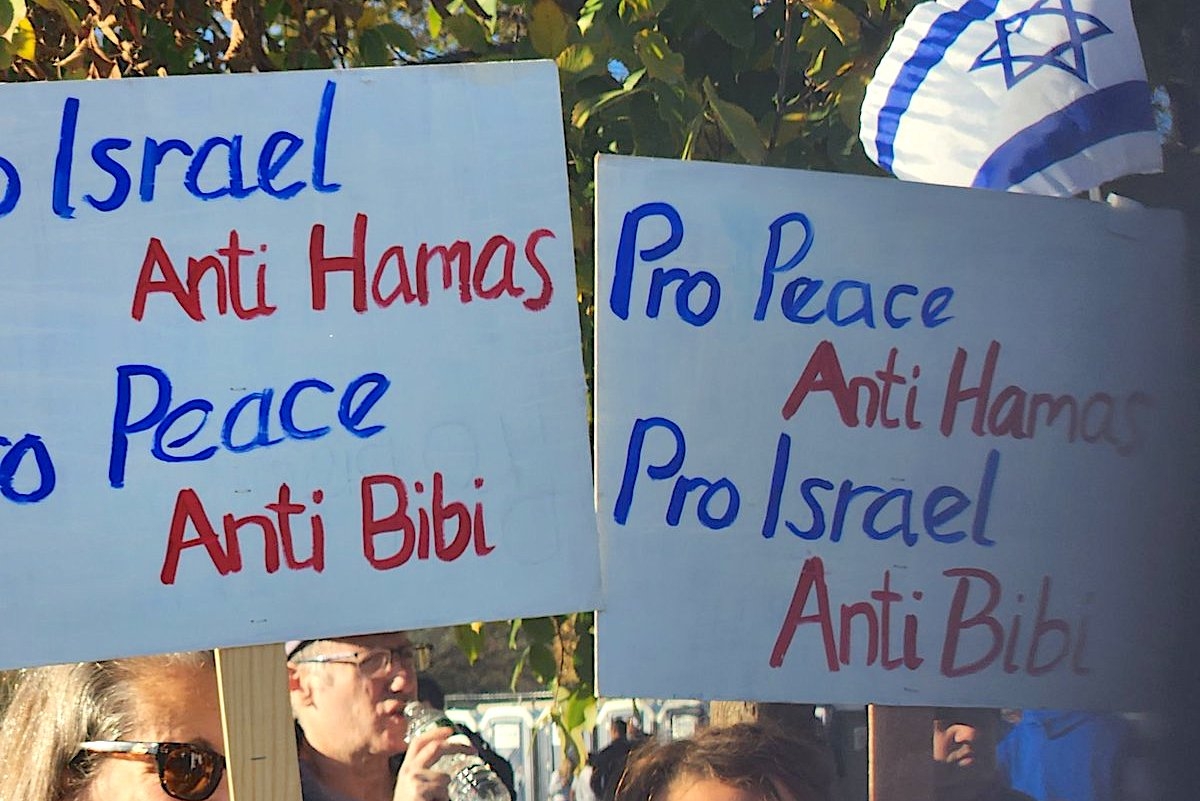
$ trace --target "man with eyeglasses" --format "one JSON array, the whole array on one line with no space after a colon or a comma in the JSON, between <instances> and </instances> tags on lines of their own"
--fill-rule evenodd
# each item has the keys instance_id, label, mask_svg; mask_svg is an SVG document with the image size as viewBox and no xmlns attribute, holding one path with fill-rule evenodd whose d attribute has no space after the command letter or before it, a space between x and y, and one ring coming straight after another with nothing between
<instances>
[{"instance_id":1,"label":"man with eyeglasses","mask_svg":"<svg viewBox=\"0 0 1200 801\"><path fill-rule=\"evenodd\" d=\"M418 735L411 744L404 742L408 724L403 714L405 703L417 699L417 672L427 666L429 651L428 645L413 645L404 631L325 640L291 641L286 644L291 705L297 725L303 801L448 801L448 776L431 768L443 755L471 750L446 740L455 732L447 727ZM394 769L396 755L404 755L399 771Z\"/></svg>"}]
</instances>

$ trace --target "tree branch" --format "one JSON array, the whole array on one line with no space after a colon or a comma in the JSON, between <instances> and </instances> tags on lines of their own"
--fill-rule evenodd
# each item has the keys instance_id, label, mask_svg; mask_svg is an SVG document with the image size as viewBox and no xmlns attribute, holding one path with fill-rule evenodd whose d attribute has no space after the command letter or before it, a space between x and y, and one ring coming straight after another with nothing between
<instances>
[{"instance_id":1,"label":"tree branch","mask_svg":"<svg viewBox=\"0 0 1200 801\"><path fill-rule=\"evenodd\" d=\"M776 145L783 114L786 86L791 54L794 49L792 30L793 20L793 10L796 0L785 0L785 17L783 30L780 37L781 51L778 63L778 72L779 78L775 100L775 112L770 139L767 148L768 153L773 152Z\"/></svg>"}]
</instances>

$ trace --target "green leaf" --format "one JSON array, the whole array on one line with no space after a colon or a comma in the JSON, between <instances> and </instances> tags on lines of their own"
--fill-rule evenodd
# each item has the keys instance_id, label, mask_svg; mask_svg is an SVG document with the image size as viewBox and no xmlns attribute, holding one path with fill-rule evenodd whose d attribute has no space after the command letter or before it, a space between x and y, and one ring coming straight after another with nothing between
<instances>
[{"instance_id":1,"label":"green leaf","mask_svg":"<svg viewBox=\"0 0 1200 801\"><path fill-rule=\"evenodd\" d=\"M607 69L602 59L598 57L592 45L584 43L569 46L559 54L556 60L557 65L561 71L575 77L582 77L586 75L599 74Z\"/></svg>"},{"instance_id":2,"label":"green leaf","mask_svg":"<svg viewBox=\"0 0 1200 801\"><path fill-rule=\"evenodd\" d=\"M418 51L419 47L411 32L399 24L393 23L383 23L376 28L390 46L405 53L414 54Z\"/></svg>"},{"instance_id":3,"label":"green leaf","mask_svg":"<svg viewBox=\"0 0 1200 801\"><path fill-rule=\"evenodd\" d=\"M766 151L753 116L742 107L721 99L717 94L709 79L705 77L704 84L705 96L717 119L718 124L739 154L749 164L762 164L765 159Z\"/></svg>"},{"instance_id":4,"label":"green leaf","mask_svg":"<svg viewBox=\"0 0 1200 801\"><path fill-rule=\"evenodd\" d=\"M682 139L676 126L665 124L654 95L645 92L636 99L629 110L628 119L633 131L635 148L632 154L654 157L674 157L682 145Z\"/></svg>"},{"instance_id":5,"label":"green leaf","mask_svg":"<svg viewBox=\"0 0 1200 801\"><path fill-rule=\"evenodd\" d=\"M548 617L525 618L523 625L526 641L531 644L540 644L544 646L554 640L557 635L557 628L553 619Z\"/></svg>"},{"instance_id":6,"label":"green leaf","mask_svg":"<svg viewBox=\"0 0 1200 801\"><path fill-rule=\"evenodd\" d=\"M851 131L858 132L860 125L860 112L867 88L872 76L867 68L857 67L842 75L837 95L837 108L843 122Z\"/></svg>"},{"instance_id":7,"label":"green leaf","mask_svg":"<svg viewBox=\"0 0 1200 801\"><path fill-rule=\"evenodd\" d=\"M805 71L806 76L811 78L820 73L823 67L828 48L821 48L809 66Z\"/></svg>"},{"instance_id":8,"label":"green leaf","mask_svg":"<svg viewBox=\"0 0 1200 801\"><path fill-rule=\"evenodd\" d=\"M597 701L590 684L583 684L569 689L560 685L553 687L551 715L566 744L567 749L583 755L588 754L588 745L583 738L584 732L595 728Z\"/></svg>"},{"instance_id":9,"label":"green leaf","mask_svg":"<svg viewBox=\"0 0 1200 801\"><path fill-rule=\"evenodd\" d=\"M582 213L576 213L573 207L572 211L573 225L573 231L577 232L575 239L579 240L577 244L586 248L594 240L593 225L591 217ZM577 292L581 295L594 294L594 270L584 268L581 264L576 271Z\"/></svg>"},{"instance_id":10,"label":"green leaf","mask_svg":"<svg viewBox=\"0 0 1200 801\"><path fill-rule=\"evenodd\" d=\"M57 13L64 21L69 30L73 32L77 32L81 29L82 24L78 16L70 6L63 0L34 0L43 9Z\"/></svg>"},{"instance_id":11,"label":"green leaf","mask_svg":"<svg viewBox=\"0 0 1200 801\"><path fill-rule=\"evenodd\" d=\"M524 648L515 663L512 675L510 681L510 689L515 690L518 685L521 674L523 673L529 651L529 648Z\"/></svg>"},{"instance_id":12,"label":"green leaf","mask_svg":"<svg viewBox=\"0 0 1200 801\"><path fill-rule=\"evenodd\" d=\"M646 22L651 20L663 11L668 4L668 0L620 0L618 11L620 18L628 23Z\"/></svg>"},{"instance_id":13,"label":"green leaf","mask_svg":"<svg viewBox=\"0 0 1200 801\"><path fill-rule=\"evenodd\" d=\"M679 87L673 87L657 82L653 82L652 86L655 110L663 123L674 131L681 141L692 121L697 115L703 112L703 107L693 102L686 92L679 91Z\"/></svg>"},{"instance_id":14,"label":"green leaf","mask_svg":"<svg viewBox=\"0 0 1200 801\"><path fill-rule=\"evenodd\" d=\"M478 54L484 54L489 48L489 42L486 30L477 18L469 14L457 14L445 20L445 26L453 35L462 48Z\"/></svg>"},{"instance_id":15,"label":"green leaf","mask_svg":"<svg viewBox=\"0 0 1200 801\"><path fill-rule=\"evenodd\" d=\"M276 21L287 0L269 0L263 7L262 17L265 24L271 24Z\"/></svg>"},{"instance_id":16,"label":"green leaf","mask_svg":"<svg viewBox=\"0 0 1200 801\"><path fill-rule=\"evenodd\" d=\"M612 0L585 0L580 9L580 16L587 15L594 15L599 14L603 15L606 11L610 11L617 4Z\"/></svg>"},{"instance_id":17,"label":"green leaf","mask_svg":"<svg viewBox=\"0 0 1200 801\"><path fill-rule=\"evenodd\" d=\"M441 35L443 24L443 18L432 2L427 5L426 12L426 18L427 26L430 37L436 39Z\"/></svg>"},{"instance_id":18,"label":"green leaf","mask_svg":"<svg viewBox=\"0 0 1200 801\"><path fill-rule=\"evenodd\" d=\"M145 23L144 40L150 50L161 54L163 64L169 74L186 72L190 63L186 52L177 46L174 30L166 23L152 17L147 17ZM282 57L283 53L271 54L277 58Z\"/></svg>"},{"instance_id":19,"label":"green leaf","mask_svg":"<svg viewBox=\"0 0 1200 801\"><path fill-rule=\"evenodd\" d=\"M592 694L583 695L578 693L573 693L561 703L563 723L571 730L575 730L584 726L588 723L589 716L594 719L597 700Z\"/></svg>"},{"instance_id":20,"label":"green leaf","mask_svg":"<svg viewBox=\"0 0 1200 801\"><path fill-rule=\"evenodd\" d=\"M802 25L796 42L797 52L814 54L824 47L841 46L839 41L830 28L825 25L818 16L810 14Z\"/></svg>"},{"instance_id":21,"label":"green leaf","mask_svg":"<svg viewBox=\"0 0 1200 801\"><path fill-rule=\"evenodd\" d=\"M0 37L0 71L6 70L11 66L13 58L12 46L4 39Z\"/></svg>"},{"instance_id":22,"label":"green leaf","mask_svg":"<svg viewBox=\"0 0 1200 801\"><path fill-rule=\"evenodd\" d=\"M552 650L544 645L540 644L534 645L530 644L528 658L528 664L538 678L543 682L547 682L556 676L558 666Z\"/></svg>"},{"instance_id":23,"label":"green leaf","mask_svg":"<svg viewBox=\"0 0 1200 801\"><path fill-rule=\"evenodd\" d=\"M366 66L383 66L389 64L391 60L386 41L380 31L375 28L369 28L358 32L358 47L361 63Z\"/></svg>"},{"instance_id":24,"label":"green leaf","mask_svg":"<svg viewBox=\"0 0 1200 801\"><path fill-rule=\"evenodd\" d=\"M638 32L634 39L635 51L650 77L672 84L683 82L684 77L684 56L672 51L665 36L657 31L647 29Z\"/></svg>"},{"instance_id":25,"label":"green leaf","mask_svg":"<svg viewBox=\"0 0 1200 801\"><path fill-rule=\"evenodd\" d=\"M36 56L36 35L28 17L21 17L11 31L11 38L14 55L28 61L33 61Z\"/></svg>"},{"instance_id":26,"label":"green leaf","mask_svg":"<svg viewBox=\"0 0 1200 801\"><path fill-rule=\"evenodd\" d=\"M581 31L586 33L594 23L608 14L616 4L613 0L586 0L577 15L578 25Z\"/></svg>"},{"instance_id":27,"label":"green leaf","mask_svg":"<svg viewBox=\"0 0 1200 801\"><path fill-rule=\"evenodd\" d=\"M305 49L301 52L300 69L325 69L331 66L327 54L313 50Z\"/></svg>"},{"instance_id":28,"label":"green leaf","mask_svg":"<svg viewBox=\"0 0 1200 801\"><path fill-rule=\"evenodd\" d=\"M566 49L569 39L569 28L573 23L554 0L536 0L531 15L529 26L529 35L534 48L540 55L551 58L555 58Z\"/></svg>"},{"instance_id":29,"label":"green leaf","mask_svg":"<svg viewBox=\"0 0 1200 801\"><path fill-rule=\"evenodd\" d=\"M835 34L817 18L813 16L804 28L798 43L798 57L796 63L813 84L823 84L835 78L849 57L849 49L840 42Z\"/></svg>"},{"instance_id":30,"label":"green leaf","mask_svg":"<svg viewBox=\"0 0 1200 801\"><path fill-rule=\"evenodd\" d=\"M784 147L797 139L810 135L814 127L826 119L829 115L832 109L830 105L826 104L810 110L802 109L787 112L781 117L775 143L777 149Z\"/></svg>"},{"instance_id":31,"label":"green leaf","mask_svg":"<svg viewBox=\"0 0 1200 801\"><path fill-rule=\"evenodd\" d=\"M710 27L729 44L740 50L748 49L753 46L755 39L754 27L753 0L703 0L703 8L705 19Z\"/></svg>"},{"instance_id":32,"label":"green leaf","mask_svg":"<svg viewBox=\"0 0 1200 801\"><path fill-rule=\"evenodd\" d=\"M592 629L588 628L581 631L578 622L575 629L579 639L575 651L575 663L581 678L591 684L594 661L594 635Z\"/></svg>"},{"instance_id":33,"label":"green leaf","mask_svg":"<svg viewBox=\"0 0 1200 801\"><path fill-rule=\"evenodd\" d=\"M482 652L485 639L482 628L477 630L472 624L462 624L455 626L454 633L457 644L472 666L477 661Z\"/></svg>"},{"instance_id":34,"label":"green leaf","mask_svg":"<svg viewBox=\"0 0 1200 801\"><path fill-rule=\"evenodd\" d=\"M804 5L830 29L843 45L848 47L857 45L861 37L861 27L857 17L853 12L834 0L800 0Z\"/></svg>"},{"instance_id":35,"label":"green leaf","mask_svg":"<svg viewBox=\"0 0 1200 801\"><path fill-rule=\"evenodd\" d=\"M634 22L640 19L648 19L653 16L651 0L620 0L619 7L619 15L622 20L629 22Z\"/></svg>"},{"instance_id":36,"label":"green leaf","mask_svg":"<svg viewBox=\"0 0 1200 801\"><path fill-rule=\"evenodd\" d=\"M0 0L0 34L7 36L8 31L15 25L16 21L23 17L26 12L24 0Z\"/></svg>"},{"instance_id":37,"label":"green leaf","mask_svg":"<svg viewBox=\"0 0 1200 801\"><path fill-rule=\"evenodd\" d=\"M639 90L627 91L622 89L608 91L593 97L581 99L572 109L571 123L574 127L581 128L585 126L593 115L614 103L631 97Z\"/></svg>"}]
</instances>

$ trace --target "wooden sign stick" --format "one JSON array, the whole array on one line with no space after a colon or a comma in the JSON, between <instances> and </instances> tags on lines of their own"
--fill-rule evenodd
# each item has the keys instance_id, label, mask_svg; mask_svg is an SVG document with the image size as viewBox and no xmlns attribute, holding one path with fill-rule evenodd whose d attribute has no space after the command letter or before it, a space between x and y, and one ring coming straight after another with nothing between
<instances>
[{"instance_id":1,"label":"wooden sign stick","mask_svg":"<svg viewBox=\"0 0 1200 801\"><path fill-rule=\"evenodd\" d=\"M301 801L295 731L290 707L282 643L266 645L216 649L216 660L230 801Z\"/></svg>"},{"instance_id":2,"label":"wooden sign stick","mask_svg":"<svg viewBox=\"0 0 1200 801\"><path fill-rule=\"evenodd\" d=\"M869 741L869 801L922 801L936 797L933 765L932 742L934 711L933 707L906 707L870 705L868 709Z\"/></svg>"}]
</instances>

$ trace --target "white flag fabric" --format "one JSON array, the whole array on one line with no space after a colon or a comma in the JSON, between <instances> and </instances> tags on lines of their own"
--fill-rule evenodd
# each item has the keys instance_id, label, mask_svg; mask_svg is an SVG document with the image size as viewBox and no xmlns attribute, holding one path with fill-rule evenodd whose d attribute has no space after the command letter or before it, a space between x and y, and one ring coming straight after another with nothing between
<instances>
[{"instance_id":1,"label":"white flag fabric","mask_svg":"<svg viewBox=\"0 0 1200 801\"><path fill-rule=\"evenodd\" d=\"M904 180L1064 196L1086 191L1122 175L1162 171L1162 154L1143 63L1128 0L930 0L915 7L898 33L869 84L862 109L860 135L869 158Z\"/></svg>"}]
</instances>

